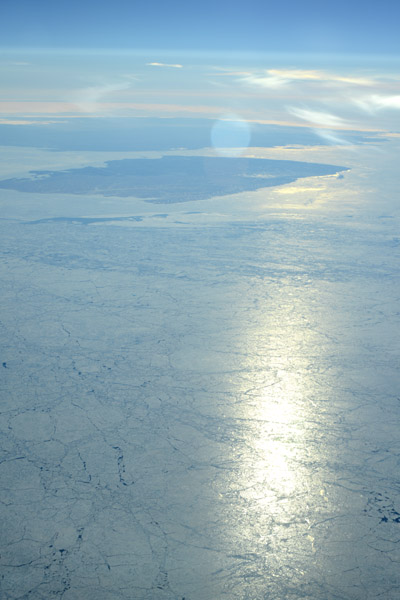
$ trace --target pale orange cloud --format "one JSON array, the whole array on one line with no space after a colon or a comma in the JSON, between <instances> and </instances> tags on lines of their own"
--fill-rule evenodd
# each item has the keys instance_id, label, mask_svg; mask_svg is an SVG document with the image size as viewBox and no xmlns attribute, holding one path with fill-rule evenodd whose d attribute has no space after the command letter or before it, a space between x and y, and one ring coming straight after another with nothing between
<instances>
[{"instance_id":1,"label":"pale orange cloud","mask_svg":"<svg viewBox=\"0 0 400 600\"><path fill-rule=\"evenodd\" d=\"M37 114L50 114L69 113L76 112L76 106L71 103L59 102L28 101L27 101L2 101L0 104L0 115L9 115L24 114L28 115Z\"/></svg>"},{"instance_id":2,"label":"pale orange cloud","mask_svg":"<svg viewBox=\"0 0 400 600\"><path fill-rule=\"evenodd\" d=\"M222 112L220 107L200 105L159 104L121 102L117 103L99 103L94 103L92 113L101 116L111 113L117 115L119 111L128 111L130 110L154 116L154 113L174 113L207 114L218 115ZM77 116L83 114L87 114L87 109L83 110L80 105L69 102L46 102L36 101L16 102L4 101L0 103L0 115L24 115L28 116L38 114L54 114Z\"/></svg>"}]
</instances>

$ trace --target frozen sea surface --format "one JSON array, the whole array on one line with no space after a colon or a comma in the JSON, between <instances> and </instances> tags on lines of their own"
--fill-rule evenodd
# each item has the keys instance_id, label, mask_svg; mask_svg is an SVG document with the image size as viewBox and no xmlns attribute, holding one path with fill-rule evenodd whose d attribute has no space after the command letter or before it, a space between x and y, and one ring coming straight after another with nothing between
<instances>
[{"instance_id":1,"label":"frozen sea surface","mask_svg":"<svg viewBox=\"0 0 400 600\"><path fill-rule=\"evenodd\" d=\"M394 600L400 593L400 519L399 268L398 205L394 195L395 167L373 157L363 170L355 157L345 180L308 178L295 189L289 185L209 202L155 208L138 200L102 203L96 198L45 197L2 190L2 356L1 558L2 596L5 600L260 600Z\"/></svg>"}]
</instances>

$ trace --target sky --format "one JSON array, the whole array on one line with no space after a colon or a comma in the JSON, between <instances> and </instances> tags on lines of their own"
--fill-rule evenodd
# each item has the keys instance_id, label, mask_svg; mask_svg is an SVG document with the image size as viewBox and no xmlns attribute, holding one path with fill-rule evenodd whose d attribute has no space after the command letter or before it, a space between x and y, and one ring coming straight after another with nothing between
<instances>
[{"instance_id":1,"label":"sky","mask_svg":"<svg viewBox=\"0 0 400 600\"><path fill-rule=\"evenodd\" d=\"M228 0L192 2L174 0L146 2L135 0L117 0L113 2L72 0L55 2L48 0L3 0L0 9L0 37L2 46L43 47L79 47L213 51L298 52L324 52L366 54L390 54L399 52L398 24L400 19L400 5L392 0L373 1L369 0L338 0L333 3L314 0L288 0L280 2L264 0Z\"/></svg>"},{"instance_id":2,"label":"sky","mask_svg":"<svg viewBox=\"0 0 400 600\"><path fill-rule=\"evenodd\" d=\"M312 127L334 143L345 143L340 131L355 130L397 133L400 129L400 38L398 34L400 4L384 0L379 3L367 1L325 3L313 1L264 2L252 0L245 2L142 2L119 0L113 3L71 0L67 2L2 0L0 11L0 119L18 123L40 118L42 123L55 118L120 116L200 117Z\"/></svg>"}]
</instances>

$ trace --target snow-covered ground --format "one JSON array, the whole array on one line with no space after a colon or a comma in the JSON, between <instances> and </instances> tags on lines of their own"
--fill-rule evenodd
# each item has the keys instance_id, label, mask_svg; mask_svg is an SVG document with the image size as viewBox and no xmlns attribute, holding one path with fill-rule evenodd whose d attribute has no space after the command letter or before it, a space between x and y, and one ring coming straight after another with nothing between
<instances>
[{"instance_id":1,"label":"snow-covered ground","mask_svg":"<svg viewBox=\"0 0 400 600\"><path fill-rule=\"evenodd\" d=\"M2 385L1 546L2 599L9 600L257 600L395 600L400 586L400 496L399 253L398 145L388 142L384 149L259 149L257 156L349 165L344 177L312 177L284 186L184 204L150 205L139 199L27 194L0 189L2 264L1 356L0 363ZM28 149L25 168L52 168L51 156L61 164L62 155ZM24 149L13 154L7 149L8 165L1 178L15 174ZM79 161L68 153L65 168Z\"/></svg>"}]
</instances>

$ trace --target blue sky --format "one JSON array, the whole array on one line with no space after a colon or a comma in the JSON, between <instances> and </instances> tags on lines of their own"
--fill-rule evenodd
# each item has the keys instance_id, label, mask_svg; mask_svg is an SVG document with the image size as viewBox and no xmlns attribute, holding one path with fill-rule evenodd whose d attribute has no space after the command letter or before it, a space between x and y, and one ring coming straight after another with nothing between
<instances>
[{"instance_id":1,"label":"blue sky","mask_svg":"<svg viewBox=\"0 0 400 600\"><path fill-rule=\"evenodd\" d=\"M181 50L226 50L266 52L323 52L367 54L398 54L400 46L398 31L400 19L400 4L391 0L337 1L333 3L313 0L265 1L260 0L234 1L220 0L196 2L172 0L168 2L146 2L135 0L117 0L113 2L95 2L91 0L72 0L55 2L47 0L3 0L0 9L0 46L47 47L81 47Z\"/></svg>"},{"instance_id":2,"label":"blue sky","mask_svg":"<svg viewBox=\"0 0 400 600\"><path fill-rule=\"evenodd\" d=\"M337 2L333 4L313 1L265 2L251 0L246 2L154 2L118 1L111 3L72 0L64 2L2 0L0 11L0 119L16 122L40 119L105 116L200 117L219 119L231 116L244 121L312 127L333 144L345 143L340 132L346 130L400 132L400 60L398 26L400 19L400 4L392 2Z\"/></svg>"}]
</instances>

